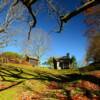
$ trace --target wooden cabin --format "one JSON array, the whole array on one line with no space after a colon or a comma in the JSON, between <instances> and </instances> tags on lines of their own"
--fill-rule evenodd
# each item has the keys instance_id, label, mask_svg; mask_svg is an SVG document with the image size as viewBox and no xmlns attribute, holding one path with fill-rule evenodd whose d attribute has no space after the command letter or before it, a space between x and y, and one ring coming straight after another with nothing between
<instances>
[{"instance_id":1,"label":"wooden cabin","mask_svg":"<svg viewBox=\"0 0 100 100\"><path fill-rule=\"evenodd\" d=\"M57 58L53 58L54 68L55 69L67 69L71 68L72 64L72 60L70 58L66 58L66 56L62 56L64 57Z\"/></svg>"},{"instance_id":2,"label":"wooden cabin","mask_svg":"<svg viewBox=\"0 0 100 100\"><path fill-rule=\"evenodd\" d=\"M27 56L26 59L27 62L30 62L28 63L34 66L37 66L39 64L39 60L38 59Z\"/></svg>"},{"instance_id":3,"label":"wooden cabin","mask_svg":"<svg viewBox=\"0 0 100 100\"><path fill-rule=\"evenodd\" d=\"M23 59L19 58L15 58L10 56L5 56L7 55L0 54L0 63L10 63L23 64L30 64L34 66L37 66L39 64L39 60L38 59L27 56L25 56L25 60L23 57Z\"/></svg>"}]
</instances>

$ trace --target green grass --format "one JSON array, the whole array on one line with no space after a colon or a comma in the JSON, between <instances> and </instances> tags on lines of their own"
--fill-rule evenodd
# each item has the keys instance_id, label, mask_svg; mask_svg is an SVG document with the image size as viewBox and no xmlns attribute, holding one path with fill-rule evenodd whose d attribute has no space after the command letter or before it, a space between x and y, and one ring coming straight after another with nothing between
<instances>
[{"instance_id":1,"label":"green grass","mask_svg":"<svg viewBox=\"0 0 100 100\"><path fill-rule=\"evenodd\" d=\"M28 69L32 70L34 67L31 65L18 64L10 63L5 63L4 65L8 66L12 67L10 66L19 68L23 69L21 68Z\"/></svg>"},{"instance_id":2,"label":"green grass","mask_svg":"<svg viewBox=\"0 0 100 100\"><path fill-rule=\"evenodd\" d=\"M13 88L0 92L0 100L15 100L15 99L17 96L17 92L18 88L16 87L17 88Z\"/></svg>"},{"instance_id":3,"label":"green grass","mask_svg":"<svg viewBox=\"0 0 100 100\"><path fill-rule=\"evenodd\" d=\"M60 77L66 77L67 80L67 76L65 75L77 74L75 75L79 74L80 76L80 74L79 70L73 69L62 70L58 70L50 69L43 67L42 68L38 66L36 67L29 66L18 64L5 64L1 66L0 67L0 84L3 84L7 86L11 86L15 81L15 85L9 88L2 91L0 91L0 100L18 100L18 99L23 93L24 91L26 94L26 91L28 95L31 95L32 92L32 95L36 96L36 95L40 96L41 94L44 95L44 94L51 97L48 97L53 99L51 100L60 100L55 98L55 97L56 92L60 92L59 91L59 90L63 93L60 94L63 94L64 92L64 87L65 89L67 85L72 84L72 83L77 81L77 82L80 80L73 80L72 78L71 82L69 79L69 82L61 82L59 81L63 78ZM53 90L48 89L48 85L52 83L50 82L54 82L55 81L61 88L62 89ZM21 82L20 84L16 84L17 82ZM1 77L3 74L3 78ZM4 81L3 79L4 77ZM57 91L55 92L53 91ZM47 95L46 93L47 91ZM85 73L84 74L85 76Z\"/></svg>"}]
</instances>

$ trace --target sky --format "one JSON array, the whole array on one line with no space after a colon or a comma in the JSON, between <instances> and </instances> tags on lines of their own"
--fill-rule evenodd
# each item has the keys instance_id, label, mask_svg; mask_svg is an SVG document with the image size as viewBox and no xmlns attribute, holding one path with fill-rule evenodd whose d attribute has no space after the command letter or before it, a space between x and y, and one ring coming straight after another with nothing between
<instances>
[{"instance_id":1,"label":"sky","mask_svg":"<svg viewBox=\"0 0 100 100\"><path fill-rule=\"evenodd\" d=\"M49 56L57 56L55 57L65 56L68 52L72 55L74 55L79 63L82 63L85 57L86 52L87 42L86 37L84 35L86 30L86 26L84 22L84 17L81 13L81 15L79 15L70 20L69 22L64 25L64 30L60 33L56 33L54 32L50 33L50 35L52 38L52 45L50 51L45 58L47 58ZM47 29L46 27L48 26L41 26L45 28L43 29Z\"/></svg>"},{"instance_id":2,"label":"sky","mask_svg":"<svg viewBox=\"0 0 100 100\"><path fill-rule=\"evenodd\" d=\"M64 25L63 29L61 33L57 33L56 30L57 30L55 26L55 25L57 26L56 22L54 18L51 18L51 20L48 20L48 18L46 18L43 16L48 14L44 13L46 12L42 13L38 16L37 15L37 20L38 22L36 26L36 28L39 28L43 30L49 34L51 39L51 43L50 48L45 54L42 59L42 63L43 62L48 58L52 56L59 57L67 55L65 54L67 53L71 53L69 54L74 55L79 63L83 61L85 57L87 44L86 37L84 35L85 32L87 27L86 28L86 23L85 25L84 20L85 18L83 14L80 14L74 17L66 23ZM20 35L16 37L17 36L13 37L15 36L12 37L19 43L22 38L23 40L23 36L27 35L28 30L28 26L25 22L21 23L17 21L17 22L12 25L13 29L16 30L17 28L17 32L19 32L20 34ZM77 6L75 5L79 5L80 4L75 1L80 1L78 0L64 0L64 4L67 4L63 6L68 8L66 9L68 10L72 10ZM21 50L15 42L14 44L10 45L7 47L1 50L5 51L8 51L21 52ZM4 17L5 11L4 14L0 14L0 23L2 23L4 19ZM20 32L19 30L20 30L22 31Z\"/></svg>"}]
</instances>

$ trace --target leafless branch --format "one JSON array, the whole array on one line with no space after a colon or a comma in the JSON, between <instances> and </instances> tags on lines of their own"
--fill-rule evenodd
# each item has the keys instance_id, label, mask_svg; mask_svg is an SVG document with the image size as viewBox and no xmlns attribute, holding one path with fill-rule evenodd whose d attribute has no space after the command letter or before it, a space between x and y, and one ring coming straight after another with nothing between
<instances>
[{"instance_id":1,"label":"leafless branch","mask_svg":"<svg viewBox=\"0 0 100 100\"><path fill-rule=\"evenodd\" d=\"M66 14L63 16L61 16L61 21L65 22L65 23L73 17L88 9L89 8L97 5L100 4L100 0L91 0L87 2L80 7L71 12Z\"/></svg>"}]
</instances>

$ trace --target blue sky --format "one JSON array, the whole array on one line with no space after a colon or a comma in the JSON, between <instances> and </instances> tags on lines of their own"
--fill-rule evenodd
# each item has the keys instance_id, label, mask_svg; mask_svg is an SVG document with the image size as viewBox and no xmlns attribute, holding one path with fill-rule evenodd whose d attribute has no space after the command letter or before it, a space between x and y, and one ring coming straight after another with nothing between
<instances>
[{"instance_id":1,"label":"blue sky","mask_svg":"<svg viewBox=\"0 0 100 100\"><path fill-rule=\"evenodd\" d=\"M64 25L64 30L60 33L53 33L55 32L50 33L50 34L52 38L52 44L50 52L49 51L47 55L50 56L62 56L66 55L67 52L71 53L70 54L75 56L79 62L82 62L84 59L86 51L87 44L86 37L85 38L84 34L86 30L86 26L84 22L84 17L81 13L81 15L79 15L70 20L69 22ZM44 29L48 29L46 27L48 26L44 26Z\"/></svg>"},{"instance_id":2,"label":"blue sky","mask_svg":"<svg viewBox=\"0 0 100 100\"><path fill-rule=\"evenodd\" d=\"M84 22L85 17L84 16L83 14L79 14L79 15L74 17L66 23L64 24L64 28L62 32L60 33L56 33L54 29L57 27L55 27L56 23L55 19L49 20L44 17L45 13L43 13L38 16L37 15L38 22L36 27L39 28L40 28L49 33L51 38L51 44L50 48L47 53L43 56L42 60L44 61L45 60L49 57L51 56L55 56L57 57L66 55L67 51L68 52L72 55L74 55L77 59L77 61L82 62L85 56L87 43L86 42L86 36L85 38L84 34L86 30L86 26ZM25 24L27 23L23 23L17 22L17 24L13 24L13 29L19 29L19 27L22 31L21 32L22 35L20 35L16 38L17 37L13 37L19 42L23 37L23 34L27 34L28 29L28 25ZM79 1L79 0L74 1L72 0L65 0L65 4L68 4L66 5L68 9L68 10L72 10L76 5L80 5L75 1ZM6 48L4 48L4 51L11 51L20 52L20 48L15 44L11 45L10 45ZM2 14L0 14L0 22L1 24L4 18L4 15Z\"/></svg>"}]
</instances>

